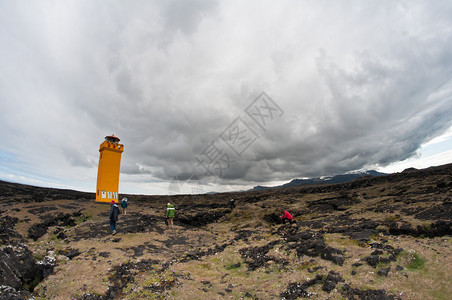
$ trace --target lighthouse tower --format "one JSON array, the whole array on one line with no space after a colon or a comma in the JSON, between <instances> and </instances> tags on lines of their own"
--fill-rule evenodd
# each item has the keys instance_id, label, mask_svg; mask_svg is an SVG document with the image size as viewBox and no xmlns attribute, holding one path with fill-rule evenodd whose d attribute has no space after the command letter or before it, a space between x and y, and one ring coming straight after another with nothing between
<instances>
[{"instance_id":1,"label":"lighthouse tower","mask_svg":"<svg viewBox=\"0 0 452 300\"><path fill-rule=\"evenodd\" d=\"M97 182L96 193L96 201L101 202L110 202L113 200L118 203L118 193L121 155L124 150L124 145L119 143L120 139L113 134L110 136L106 136L104 141L100 145L99 150L100 154L99 158Z\"/></svg>"}]
</instances>

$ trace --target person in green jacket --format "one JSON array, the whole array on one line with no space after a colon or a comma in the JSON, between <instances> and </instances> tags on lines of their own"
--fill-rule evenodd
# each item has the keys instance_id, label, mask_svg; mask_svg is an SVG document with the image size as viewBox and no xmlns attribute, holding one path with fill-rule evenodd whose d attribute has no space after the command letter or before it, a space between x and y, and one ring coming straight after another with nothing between
<instances>
[{"instance_id":1,"label":"person in green jacket","mask_svg":"<svg viewBox=\"0 0 452 300\"><path fill-rule=\"evenodd\" d=\"M168 224L171 228L173 224L173 220L175 216L175 210L174 205L173 205L170 203L167 204L166 216L168 221Z\"/></svg>"}]
</instances>

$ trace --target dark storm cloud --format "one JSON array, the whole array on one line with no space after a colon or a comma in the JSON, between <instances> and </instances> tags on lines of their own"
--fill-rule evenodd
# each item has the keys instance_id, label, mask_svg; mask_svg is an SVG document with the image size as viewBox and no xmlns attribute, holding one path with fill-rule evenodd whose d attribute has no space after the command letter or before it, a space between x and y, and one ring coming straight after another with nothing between
<instances>
[{"instance_id":1,"label":"dark storm cloud","mask_svg":"<svg viewBox=\"0 0 452 300\"><path fill-rule=\"evenodd\" d=\"M185 0L171 0L163 2L164 6L162 9L162 17L164 20L165 27L167 31L176 31L178 30L187 35L195 33L199 24L207 15L212 14L218 5L217 1L203 0L183 1Z\"/></svg>"},{"instance_id":2,"label":"dark storm cloud","mask_svg":"<svg viewBox=\"0 0 452 300\"><path fill-rule=\"evenodd\" d=\"M99 145L105 136L114 133L126 145L120 169L125 178L121 187L131 190L146 182L157 184L177 178L184 180L204 177L197 157L239 117L249 123L259 136L240 156L223 144L222 151L230 156L230 165L218 176L205 177L204 182L215 186L248 185L297 177L329 175L377 165L382 166L417 155L420 146L444 132L451 126L452 104L452 5L447 1L382 1L378 3L314 1L189 1L168 1L98 2L94 1L62 2L55 3L44 1L2 3L0 11L0 131L3 141L0 151L14 155L18 161L34 170L45 170L50 178L72 178L87 177L87 182L95 181ZM263 90L285 111L262 131L244 111ZM33 147L23 147L24 140Z\"/></svg>"}]
</instances>

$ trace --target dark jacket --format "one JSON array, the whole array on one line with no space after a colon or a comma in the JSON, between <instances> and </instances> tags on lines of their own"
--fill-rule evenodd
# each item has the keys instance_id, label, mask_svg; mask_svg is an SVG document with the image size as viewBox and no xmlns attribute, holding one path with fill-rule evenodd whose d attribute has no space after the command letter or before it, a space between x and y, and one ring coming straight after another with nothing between
<instances>
[{"instance_id":1,"label":"dark jacket","mask_svg":"<svg viewBox=\"0 0 452 300\"><path fill-rule=\"evenodd\" d=\"M235 208L235 201L236 200L232 199L230 201L230 206L231 208Z\"/></svg>"},{"instance_id":2,"label":"dark jacket","mask_svg":"<svg viewBox=\"0 0 452 300\"><path fill-rule=\"evenodd\" d=\"M112 204L111 206L110 215L109 213L110 220L117 222L116 221L118 220L119 210L118 206L116 204Z\"/></svg>"},{"instance_id":3,"label":"dark jacket","mask_svg":"<svg viewBox=\"0 0 452 300\"><path fill-rule=\"evenodd\" d=\"M128 204L127 200L122 200L121 205L122 208L127 208Z\"/></svg>"}]
</instances>

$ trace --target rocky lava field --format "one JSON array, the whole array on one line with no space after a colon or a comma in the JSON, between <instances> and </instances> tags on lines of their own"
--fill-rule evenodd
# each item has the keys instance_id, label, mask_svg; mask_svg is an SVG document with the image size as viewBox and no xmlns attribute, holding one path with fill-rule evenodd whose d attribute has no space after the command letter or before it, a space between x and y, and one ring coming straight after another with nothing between
<instances>
[{"instance_id":1,"label":"rocky lava field","mask_svg":"<svg viewBox=\"0 0 452 300\"><path fill-rule=\"evenodd\" d=\"M312 185L255 192L225 193L210 195L145 196L128 194L129 207L125 216L121 215L117 224L118 234L112 236L108 221L110 205L94 202L94 194L0 182L0 276L1 282L0 299L294 299L303 298L326 299L449 299L452 292L451 226L452 222L452 164L420 170L408 169L403 172L381 177L366 176L349 183L329 185ZM167 201L176 205L176 215L174 228L167 228L164 218ZM279 217L285 209L292 214L297 223L283 225ZM236 199L236 207L231 210L228 203L231 198Z\"/></svg>"}]
</instances>

